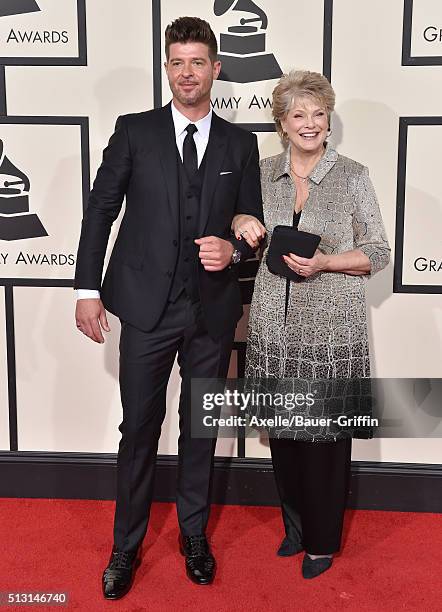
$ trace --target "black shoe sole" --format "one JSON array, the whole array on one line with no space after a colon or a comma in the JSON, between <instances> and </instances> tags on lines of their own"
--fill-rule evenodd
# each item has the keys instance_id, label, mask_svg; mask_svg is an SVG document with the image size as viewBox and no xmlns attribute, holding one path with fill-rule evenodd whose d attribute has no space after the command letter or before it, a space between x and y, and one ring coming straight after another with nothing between
<instances>
[{"instance_id":1,"label":"black shoe sole","mask_svg":"<svg viewBox=\"0 0 442 612\"><path fill-rule=\"evenodd\" d=\"M190 581L198 586L208 586L212 584L213 584L214 578L214 576L210 581L206 582L201 582L194 580L194 579L186 570L186 574Z\"/></svg>"},{"instance_id":2,"label":"black shoe sole","mask_svg":"<svg viewBox=\"0 0 442 612\"><path fill-rule=\"evenodd\" d=\"M116 596L111 596L103 594L104 599L111 601L113 601L121 599L130 591L131 587L128 588L130 589L128 589L121 594L120 594Z\"/></svg>"}]
</instances>

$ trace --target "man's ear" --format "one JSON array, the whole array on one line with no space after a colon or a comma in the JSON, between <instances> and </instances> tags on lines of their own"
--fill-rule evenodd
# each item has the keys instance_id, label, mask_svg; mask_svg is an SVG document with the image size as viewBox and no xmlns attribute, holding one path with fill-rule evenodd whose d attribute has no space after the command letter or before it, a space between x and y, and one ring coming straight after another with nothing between
<instances>
[{"instance_id":1,"label":"man's ear","mask_svg":"<svg viewBox=\"0 0 442 612\"><path fill-rule=\"evenodd\" d=\"M218 77L220 73L221 69L221 61L217 60L213 63L213 71L214 79L216 80Z\"/></svg>"}]
</instances>

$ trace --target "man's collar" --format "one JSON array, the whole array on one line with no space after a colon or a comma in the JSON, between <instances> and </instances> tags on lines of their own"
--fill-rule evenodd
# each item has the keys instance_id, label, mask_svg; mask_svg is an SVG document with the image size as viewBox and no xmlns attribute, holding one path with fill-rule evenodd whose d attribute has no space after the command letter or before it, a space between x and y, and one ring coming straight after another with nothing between
<instances>
[{"instance_id":1,"label":"man's collar","mask_svg":"<svg viewBox=\"0 0 442 612\"><path fill-rule=\"evenodd\" d=\"M309 177L314 183L319 184L334 165L338 158L338 153L331 147L329 143L326 143L325 152L313 170ZM277 156L273 177L273 182L285 175L290 175L290 146L288 146L281 154Z\"/></svg>"},{"instance_id":2,"label":"man's collar","mask_svg":"<svg viewBox=\"0 0 442 612\"><path fill-rule=\"evenodd\" d=\"M196 122L192 122L186 117L177 109L172 101L171 105L171 109L175 132L176 137L180 136L185 130L189 123L193 123L197 128L199 134L201 138L205 140L209 139L210 130L212 118L212 109L210 109L208 114L204 117Z\"/></svg>"}]
</instances>

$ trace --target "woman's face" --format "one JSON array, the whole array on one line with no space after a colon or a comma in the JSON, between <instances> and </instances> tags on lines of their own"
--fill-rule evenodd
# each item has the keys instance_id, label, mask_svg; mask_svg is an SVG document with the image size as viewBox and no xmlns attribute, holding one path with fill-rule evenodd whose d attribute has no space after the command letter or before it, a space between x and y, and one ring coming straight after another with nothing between
<instances>
[{"instance_id":1,"label":"woman's face","mask_svg":"<svg viewBox=\"0 0 442 612\"><path fill-rule=\"evenodd\" d=\"M315 153L320 151L327 136L328 128L329 124L326 109L316 101L305 97L296 99L286 118L281 121L282 129L286 132L292 147L303 153Z\"/></svg>"}]
</instances>

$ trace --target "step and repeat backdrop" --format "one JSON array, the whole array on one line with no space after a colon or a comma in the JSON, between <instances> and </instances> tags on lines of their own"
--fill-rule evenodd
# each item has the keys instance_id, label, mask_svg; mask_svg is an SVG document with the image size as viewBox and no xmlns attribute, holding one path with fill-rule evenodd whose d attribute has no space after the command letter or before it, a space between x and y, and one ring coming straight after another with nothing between
<instances>
[{"instance_id":1,"label":"step and repeat backdrop","mask_svg":"<svg viewBox=\"0 0 442 612\"><path fill-rule=\"evenodd\" d=\"M218 39L223 69L213 89L212 106L216 113L257 133L262 158L282 151L271 117L271 94L281 74L293 68L319 71L331 78L337 97L331 140L338 151L367 165L376 189L394 257L391 265L368 283L368 303L373 375L382 378L442 377L442 183L440 177L440 145L442 134L442 5L439 0L211 0L130 0L0 0L0 287L0 450L53 452L116 453L121 415L118 385L119 320L110 317L111 330L104 346L95 345L77 332L74 322L75 300L72 285L81 219L90 187L117 116L166 104L171 99L164 71L164 29L169 22L185 13L209 20ZM355 442L354 460L442 463L439 439L378 439ZM241 283L245 314L239 325L230 370L232 376L241 375L244 362L246 328L256 263L251 261L243 267ZM168 388L169 405L159 451L169 456L177 453L179 376L175 367ZM266 438L240 438L218 440L218 456L269 457Z\"/></svg>"}]
</instances>

